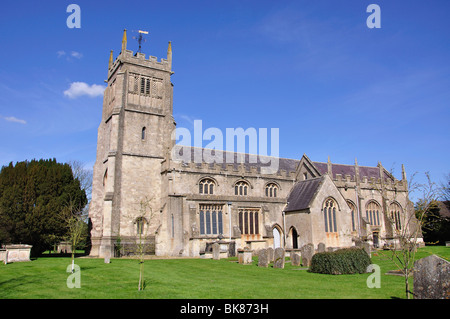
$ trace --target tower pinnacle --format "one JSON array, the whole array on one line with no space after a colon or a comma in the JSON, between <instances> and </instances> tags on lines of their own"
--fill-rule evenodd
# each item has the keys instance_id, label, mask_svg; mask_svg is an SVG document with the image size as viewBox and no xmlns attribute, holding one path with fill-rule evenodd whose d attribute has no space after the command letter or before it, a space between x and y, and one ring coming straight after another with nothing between
<instances>
[{"instance_id":1,"label":"tower pinnacle","mask_svg":"<svg viewBox=\"0 0 450 319\"><path fill-rule=\"evenodd\" d=\"M113 50L111 50L110 53L109 63L108 68L112 68L111 67L113 63Z\"/></svg>"},{"instance_id":2,"label":"tower pinnacle","mask_svg":"<svg viewBox=\"0 0 450 319\"><path fill-rule=\"evenodd\" d=\"M167 56L167 60L171 69L172 66L172 50L171 41L169 41L168 45Z\"/></svg>"},{"instance_id":3,"label":"tower pinnacle","mask_svg":"<svg viewBox=\"0 0 450 319\"><path fill-rule=\"evenodd\" d=\"M126 31L128 30L124 29L123 37L122 42L122 52L123 54L126 50L127 44L127 36Z\"/></svg>"}]
</instances>

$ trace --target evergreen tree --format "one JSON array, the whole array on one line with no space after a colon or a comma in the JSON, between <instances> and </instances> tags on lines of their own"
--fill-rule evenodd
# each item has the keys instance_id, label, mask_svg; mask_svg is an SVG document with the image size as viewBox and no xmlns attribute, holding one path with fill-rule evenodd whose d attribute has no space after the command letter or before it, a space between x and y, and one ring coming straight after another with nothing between
<instances>
[{"instance_id":1,"label":"evergreen tree","mask_svg":"<svg viewBox=\"0 0 450 319\"><path fill-rule=\"evenodd\" d=\"M37 160L18 162L14 166L12 162L7 166L2 167L0 174L0 244L15 243L33 244L32 255L39 254L61 240L66 236L67 228L63 214L64 208L70 202L75 203L82 208L87 202L85 191L80 188L80 181L73 176L71 168L68 164L57 163L56 159L42 160Z\"/></svg>"}]
</instances>

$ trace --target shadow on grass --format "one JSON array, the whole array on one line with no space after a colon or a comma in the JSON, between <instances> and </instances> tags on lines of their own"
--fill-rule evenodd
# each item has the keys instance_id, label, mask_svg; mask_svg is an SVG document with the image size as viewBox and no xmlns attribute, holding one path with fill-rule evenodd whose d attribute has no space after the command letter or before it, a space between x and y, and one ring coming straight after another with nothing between
<instances>
[{"instance_id":1,"label":"shadow on grass","mask_svg":"<svg viewBox=\"0 0 450 319\"><path fill-rule=\"evenodd\" d=\"M41 254L38 256L32 257L30 258L31 260L39 258L47 258L47 257L51 258L55 257L57 258L66 257L70 257L73 255L70 253L52 253L48 254ZM88 255L85 253L75 253L75 258L86 256Z\"/></svg>"}]
</instances>

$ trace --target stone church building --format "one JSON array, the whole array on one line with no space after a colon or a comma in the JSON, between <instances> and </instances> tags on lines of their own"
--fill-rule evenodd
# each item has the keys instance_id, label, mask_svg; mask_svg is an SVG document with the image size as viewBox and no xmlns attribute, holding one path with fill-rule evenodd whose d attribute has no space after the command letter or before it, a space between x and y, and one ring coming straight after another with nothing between
<instances>
[{"instance_id":1,"label":"stone church building","mask_svg":"<svg viewBox=\"0 0 450 319\"><path fill-rule=\"evenodd\" d=\"M216 156L235 159L232 163L226 161L211 163L180 160L173 155L182 153L192 158L206 150L201 148L176 146L171 136L176 124L173 117L172 50L170 41L166 58L159 61L153 56L146 58L144 53L128 51L125 29L120 54L114 59L111 51L108 69L107 87L104 93L102 118L98 130L97 156L94 168L93 188L89 214L92 225L91 234L92 247L90 256L109 257L127 253L126 247L134 247L140 236L145 239L147 253L162 256L201 256L209 251L213 242L221 241L233 256L239 248L248 247L254 250L270 247L283 247L290 251L312 242L316 249L320 242L329 247L351 247L359 240L367 241L375 248L394 242L397 233L404 230L407 225L404 221L413 215L413 207L408 198L407 179L402 166L402 180L397 180L380 163L373 167L350 165L313 161L304 155L299 159L277 158L278 170L269 174L261 172L265 163L251 161L249 154L214 151Z\"/></svg>"}]
</instances>

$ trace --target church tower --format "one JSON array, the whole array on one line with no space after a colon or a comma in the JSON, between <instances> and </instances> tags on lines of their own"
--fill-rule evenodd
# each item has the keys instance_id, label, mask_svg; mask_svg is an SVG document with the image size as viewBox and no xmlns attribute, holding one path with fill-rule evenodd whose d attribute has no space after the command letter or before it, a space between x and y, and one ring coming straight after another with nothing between
<instances>
[{"instance_id":1,"label":"church tower","mask_svg":"<svg viewBox=\"0 0 450 319\"><path fill-rule=\"evenodd\" d=\"M172 147L171 134L175 127L173 115L172 53L171 42L168 46L167 58L159 61L153 55L146 58L144 53L127 50L127 33L124 29L121 51L115 60L111 50L108 68L107 87L104 93L102 118L98 130L97 153L94 169L92 196L89 212L89 216L92 224L91 237L92 245L91 256L114 257L114 247L119 241L123 247L136 242L139 233L150 237L149 249L155 251L158 232L162 222L160 213L164 204L162 200L166 188L161 176L162 165L169 160L168 156Z\"/></svg>"}]
</instances>

